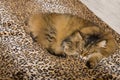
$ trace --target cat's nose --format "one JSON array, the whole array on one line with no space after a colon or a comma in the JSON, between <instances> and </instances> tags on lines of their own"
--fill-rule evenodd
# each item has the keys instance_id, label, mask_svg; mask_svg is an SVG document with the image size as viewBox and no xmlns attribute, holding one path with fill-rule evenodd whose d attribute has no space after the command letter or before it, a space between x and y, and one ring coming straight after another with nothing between
<instances>
[{"instance_id":1,"label":"cat's nose","mask_svg":"<svg viewBox=\"0 0 120 80\"><path fill-rule=\"evenodd\" d=\"M64 58L66 58L66 54L62 52L58 53L54 51L55 50L48 48L50 49L47 49L48 52L53 55L56 56Z\"/></svg>"}]
</instances>

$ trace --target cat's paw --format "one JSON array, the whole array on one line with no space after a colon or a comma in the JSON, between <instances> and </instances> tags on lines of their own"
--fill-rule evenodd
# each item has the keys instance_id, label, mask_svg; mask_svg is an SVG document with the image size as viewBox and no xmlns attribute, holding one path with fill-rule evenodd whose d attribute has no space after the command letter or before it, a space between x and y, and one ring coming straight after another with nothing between
<instances>
[{"instance_id":1,"label":"cat's paw","mask_svg":"<svg viewBox=\"0 0 120 80\"><path fill-rule=\"evenodd\" d=\"M46 50L52 55L59 57L66 58L67 55L64 53L59 53L59 54L54 52L53 50L49 48L49 49Z\"/></svg>"},{"instance_id":2,"label":"cat's paw","mask_svg":"<svg viewBox=\"0 0 120 80\"><path fill-rule=\"evenodd\" d=\"M86 66L90 69L92 69L97 65L97 61L96 60L92 60L90 59L86 62Z\"/></svg>"},{"instance_id":3,"label":"cat's paw","mask_svg":"<svg viewBox=\"0 0 120 80\"><path fill-rule=\"evenodd\" d=\"M86 66L90 69L91 69L95 68L100 61L103 57L104 56L100 53L94 53L90 55L86 63Z\"/></svg>"}]
</instances>

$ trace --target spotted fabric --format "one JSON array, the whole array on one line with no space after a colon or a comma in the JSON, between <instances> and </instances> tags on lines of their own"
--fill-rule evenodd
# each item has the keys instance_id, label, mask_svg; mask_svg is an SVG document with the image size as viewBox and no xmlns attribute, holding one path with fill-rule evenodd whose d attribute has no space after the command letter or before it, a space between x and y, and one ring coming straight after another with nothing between
<instances>
[{"instance_id":1,"label":"spotted fabric","mask_svg":"<svg viewBox=\"0 0 120 80\"><path fill-rule=\"evenodd\" d=\"M120 80L120 35L119 35L114 31L105 23L93 14L85 5L80 2L80 0L0 0L0 80ZM26 29L28 27L27 23L29 16L38 12L46 12L65 13L69 13L75 15L76 15L85 19L93 22L97 24L101 27L106 31L107 30L111 31L113 34L119 46L119 47L114 54L107 58L105 58L93 69L88 69L85 65L85 60L79 57L76 57L70 56L66 58L57 57L49 54L45 49L40 46L41 45L34 42L33 42L29 34L27 34Z\"/></svg>"}]
</instances>

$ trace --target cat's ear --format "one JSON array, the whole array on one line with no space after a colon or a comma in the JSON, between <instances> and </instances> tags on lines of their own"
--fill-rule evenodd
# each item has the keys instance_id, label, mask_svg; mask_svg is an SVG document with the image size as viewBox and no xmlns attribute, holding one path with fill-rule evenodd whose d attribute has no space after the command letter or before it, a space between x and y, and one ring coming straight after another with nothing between
<instances>
[{"instance_id":1,"label":"cat's ear","mask_svg":"<svg viewBox=\"0 0 120 80\"><path fill-rule=\"evenodd\" d=\"M75 35L76 35L75 38L77 40L82 40L82 36L81 36L80 32L76 32Z\"/></svg>"},{"instance_id":2,"label":"cat's ear","mask_svg":"<svg viewBox=\"0 0 120 80\"><path fill-rule=\"evenodd\" d=\"M105 48L107 44L107 41L105 40L101 40L103 41L100 41L97 45L102 48Z\"/></svg>"}]
</instances>

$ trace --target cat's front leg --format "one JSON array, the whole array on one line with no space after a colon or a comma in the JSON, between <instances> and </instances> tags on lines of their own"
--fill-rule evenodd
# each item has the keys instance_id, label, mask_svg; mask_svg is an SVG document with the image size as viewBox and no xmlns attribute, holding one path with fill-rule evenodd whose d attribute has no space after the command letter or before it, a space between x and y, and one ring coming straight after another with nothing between
<instances>
[{"instance_id":1,"label":"cat's front leg","mask_svg":"<svg viewBox=\"0 0 120 80\"><path fill-rule=\"evenodd\" d=\"M97 53L94 53L88 56L88 59L86 63L86 66L91 69L97 66L97 65L104 56L99 52L95 52Z\"/></svg>"}]
</instances>

